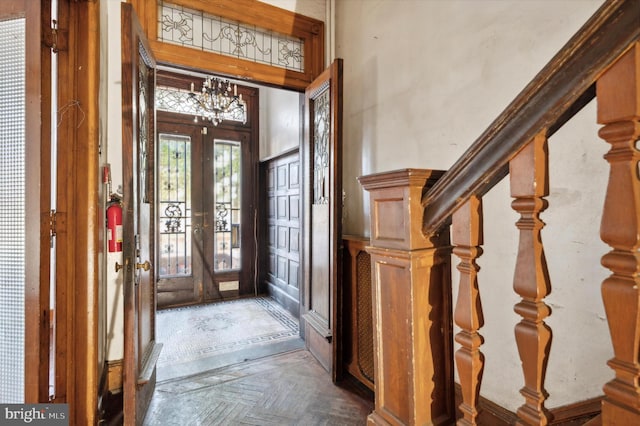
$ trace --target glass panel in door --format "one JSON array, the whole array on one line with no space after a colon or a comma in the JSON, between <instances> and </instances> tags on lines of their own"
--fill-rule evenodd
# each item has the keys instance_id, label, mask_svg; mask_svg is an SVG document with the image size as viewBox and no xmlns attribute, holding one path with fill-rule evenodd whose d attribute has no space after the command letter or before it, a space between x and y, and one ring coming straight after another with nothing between
<instances>
[{"instance_id":1,"label":"glass panel in door","mask_svg":"<svg viewBox=\"0 0 640 426\"><path fill-rule=\"evenodd\" d=\"M159 273L162 278L185 276L191 276L192 272L191 221L192 208L191 203L191 138L185 135L159 134L158 174L159 182L159 214Z\"/></svg>"},{"instance_id":2,"label":"glass panel in door","mask_svg":"<svg viewBox=\"0 0 640 426\"><path fill-rule=\"evenodd\" d=\"M214 249L214 270L218 273L241 269L241 241L240 237L241 225L241 187L242 171L241 150L240 143L236 141L214 140L214 188L215 212L216 218L214 236L215 240Z\"/></svg>"},{"instance_id":3,"label":"glass panel in door","mask_svg":"<svg viewBox=\"0 0 640 426\"><path fill-rule=\"evenodd\" d=\"M3 153L0 157L0 231L2 238L0 249L0 403L24 403L25 342L25 201L26 105L25 59L26 21L25 17L3 20L0 14L0 72L3 77L0 83L0 138L3 144Z\"/></svg>"},{"instance_id":4,"label":"glass panel in door","mask_svg":"<svg viewBox=\"0 0 640 426\"><path fill-rule=\"evenodd\" d=\"M209 130L209 135L205 136L204 147L205 155L203 171L203 214L205 218L204 226L205 268L204 292L205 300L217 300L237 296L251 288L254 279L252 271L253 254L254 218L252 214L252 193L256 190L252 180L248 133L234 130L216 128Z\"/></svg>"}]
</instances>

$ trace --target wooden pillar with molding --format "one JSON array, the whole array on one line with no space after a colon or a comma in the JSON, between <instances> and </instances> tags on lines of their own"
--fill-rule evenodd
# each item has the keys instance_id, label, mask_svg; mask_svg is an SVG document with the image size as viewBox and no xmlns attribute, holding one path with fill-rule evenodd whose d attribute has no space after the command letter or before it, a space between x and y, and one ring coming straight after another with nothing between
<instances>
[{"instance_id":1,"label":"wooden pillar with molding","mask_svg":"<svg viewBox=\"0 0 640 426\"><path fill-rule=\"evenodd\" d=\"M422 234L423 210L421 203L422 195L443 174L439 170L405 169L360 177L359 182L370 195L371 223L371 244L366 250L371 254L373 297L375 388L375 410L368 418L369 425L451 424L455 421L453 379L450 246L448 226L437 235L426 237Z\"/></svg>"}]
</instances>

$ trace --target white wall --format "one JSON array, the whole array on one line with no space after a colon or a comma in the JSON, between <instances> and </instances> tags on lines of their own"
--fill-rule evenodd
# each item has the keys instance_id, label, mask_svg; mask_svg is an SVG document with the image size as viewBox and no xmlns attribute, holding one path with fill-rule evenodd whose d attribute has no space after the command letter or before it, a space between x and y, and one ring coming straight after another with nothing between
<instances>
[{"instance_id":1,"label":"white wall","mask_svg":"<svg viewBox=\"0 0 640 426\"><path fill-rule=\"evenodd\" d=\"M301 139L301 111L302 95L296 92L270 88L262 87L259 89L260 107L260 160L275 156L288 150L299 147Z\"/></svg>"},{"instance_id":2,"label":"white wall","mask_svg":"<svg viewBox=\"0 0 640 426\"><path fill-rule=\"evenodd\" d=\"M325 21L326 5L325 6L326 0L258 0L264 3L304 15L321 21Z\"/></svg>"},{"instance_id":3,"label":"white wall","mask_svg":"<svg viewBox=\"0 0 640 426\"><path fill-rule=\"evenodd\" d=\"M343 0L335 2L336 54L344 59L344 187L346 191L344 233L369 234L369 213L367 198L355 178L360 175L408 167L448 169L506 106L599 7L602 0L514 1ZM598 230L608 166L602 157L608 145L598 139L593 102L550 140L551 159L549 209L541 215L548 226L542 231L553 290L547 301L554 311L548 322L554 333L546 385L551 395L547 406L552 408L602 394L601 386L613 376L605 363L612 356L599 288L606 273L598 260L608 249L599 241ZM481 294L485 318L483 351L486 356L482 395L514 411L524 401L517 391L524 385L513 330L520 317L512 311L519 299L512 289L517 240L516 213L511 210L508 181L503 181L484 198L485 252L479 260Z\"/></svg>"}]
</instances>

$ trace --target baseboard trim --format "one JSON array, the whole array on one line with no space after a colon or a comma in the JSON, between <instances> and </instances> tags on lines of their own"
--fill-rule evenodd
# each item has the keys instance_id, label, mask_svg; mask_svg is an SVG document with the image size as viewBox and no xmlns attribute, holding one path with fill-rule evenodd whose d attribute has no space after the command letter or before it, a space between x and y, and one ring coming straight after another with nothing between
<instances>
[{"instance_id":1,"label":"baseboard trim","mask_svg":"<svg viewBox=\"0 0 640 426\"><path fill-rule=\"evenodd\" d=\"M598 397L555 408L551 410L554 417L551 425L558 425L570 422L574 422L579 420L586 421L595 417L600 414L603 396Z\"/></svg>"},{"instance_id":2,"label":"baseboard trim","mask_svg":"<svg viewBox=\"0 0 640 426\"><path fill-rule=\"evenodd\" d=\"M558 426L573 424L578 421L585 422L599 415L601 411L601 403L603 396L593 398L554 408L550 410L553 418L549 425ZM479 401L479 405L482 410L480 415L479 424L489 424L493 426L505 425L512 425L516 423L518 419L515 413L481 396ZM460 385L456 382L455 387L456 413L457 417L461 417L461 412L457 409L462 400L462 394Z\"/></svg>"}]
</instances>

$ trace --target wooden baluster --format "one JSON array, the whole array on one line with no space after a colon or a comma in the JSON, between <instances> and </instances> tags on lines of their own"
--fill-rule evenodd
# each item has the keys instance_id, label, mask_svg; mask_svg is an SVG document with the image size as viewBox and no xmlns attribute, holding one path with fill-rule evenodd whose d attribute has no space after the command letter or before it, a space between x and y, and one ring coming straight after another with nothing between
<instances>
[{"instance_id":1,"label":"wooden baluster","mask_svg":"<svg viewBox=\"0 0 640 426\"><path fill-rule=\"evenodd\" d=\"M544 382L552 337L551 329L542 321L552 312L543 300L550 292L551 288L540 232L544 224L538 216L547 206L547 202L543 197L548 195L548 157L546 136L540 133L510 161L511 196L515 199L511 205L521 216L516 225L520 231L519 246L514 278L514 290L523 298L513 309L523 318L515 328L515 335L524 375L524 386L520 391L526 402L517 411L519 419L518 424L537 425L546 425L552 416L543 405L548 395L544 388Z\"/></svg>"},{"instance_id":2,"label":"wooden baluster","mask_svg":"<svg viewBox=\"0 0 640 426\"><path fill-rule=\"evenodd\" d=\"M610 171L600 232L602 240L613 249L602 258L602 264L612 271L612 275L603 281L602 294L613 346L614 358L607 363L615 372L615 378L604 386L605 398L602 405L602 424L621 425L640 425L640 289L640 181L638 175L638 164L640 157L636 144L640 137L640 42L633 47L597 81L598 122L605 125L599 132L599 136L611 144L611 150L604 156L610 165Z\"/></svg>"},{"instance_id":3,"label":"wooden baluster","mask_svg":"<svg viewBox=\"0 0 640 426\"><path fill-rule=\"evenodd\" d=\"M479 268L475 260L483 253L480 246L483 242L482 227L482 201L477 197L473 196L460 208L454 213L452 222L453 226L452 239L454 246L453 253L458 256L461 260L457 267L460 272L460 283L454 317L456 323L462 330L456 335L455 339L462 347L455 352L455 356L462 392L462 402L459 407L464 416L458 420L457 425L476 425L479 412L478 401L484 365L484 356L479 349L484 340L478 331L483 325L484 321L477 279Z\"/></svg>"}]
</instances>

